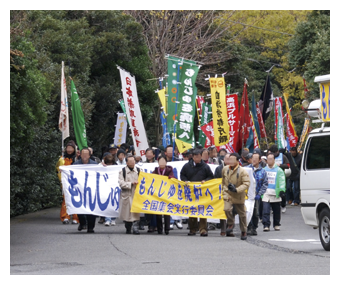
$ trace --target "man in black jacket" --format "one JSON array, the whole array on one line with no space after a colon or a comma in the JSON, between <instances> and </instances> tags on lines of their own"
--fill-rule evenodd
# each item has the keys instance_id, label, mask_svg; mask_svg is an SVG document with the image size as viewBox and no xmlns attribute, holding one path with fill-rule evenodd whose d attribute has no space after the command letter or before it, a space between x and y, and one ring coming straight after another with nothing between
<instances>
[{"instance_id":1,"label":"man in black jacket","mask_svg":"<svg viewBox=\"0 0 340 285\"><path fill-rule=\"evenodd\" d=\"M187 182L201 182L202 184L206 181L215 178L210 168L207 164L203 162L202 157L202 150L196 148L193 152L193 158L189 160L189 162L184 165L180 173L180 180ZM198 225L197 218L189 217L188 223L190 231L188 234L189 236L195 235L198 229ZM200 236L208 236L207 227L207 219L200 218L199 226Z\"/></svg>"},{"instance_id":2,"label":"man in black jacket","mask_svg":"<svg viewBox=\"0 0 340 285\"><path fill-rule=\"evenodd\" d=\"M299 186L300 174L301 161L302 159L301 154L298 153L296 147L292 147L290 150L291 158L291 165L290 163L291 169L291 174L289 177L288 182L287 180L288 187L291 191L292 195L292 197L287 197L289 201L288 202L288 203L296 206L300 204L300 184Z\"/></svg>"}]
</instances>

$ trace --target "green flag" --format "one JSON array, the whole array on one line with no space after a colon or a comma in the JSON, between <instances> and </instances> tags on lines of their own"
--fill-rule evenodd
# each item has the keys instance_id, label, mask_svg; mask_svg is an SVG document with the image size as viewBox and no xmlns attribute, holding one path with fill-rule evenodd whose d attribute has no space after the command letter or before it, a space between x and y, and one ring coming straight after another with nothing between
<instances>
[{"instance_id":1,"label":"green flag","mask_svg":"<svg viewBox=\"0 0 340 285\"><path fill-rule=\"evenodd\" d=\"M209 104L206 102L204 102L201 107L202 109L202 115L200 123L201 127L202 126L209 122L211 119L212 118L211 113L212 109L211 104ZM201 129L199 132L199 144L205 148L206 136Z\"/></svg>"},{"instance_id":2,"label":"green flag","mask_svg":"<svg viewBox=\"0 0 340 285\"><path fill-rule=\"evenodd\" d=\"M72 117L74 129L76 140L79 150L81 150L86 147L87 147L87 141L86 134L85 121L78 94L74 84L73 80L71 80L71 105Z\"/></svg>"}]
</instances>

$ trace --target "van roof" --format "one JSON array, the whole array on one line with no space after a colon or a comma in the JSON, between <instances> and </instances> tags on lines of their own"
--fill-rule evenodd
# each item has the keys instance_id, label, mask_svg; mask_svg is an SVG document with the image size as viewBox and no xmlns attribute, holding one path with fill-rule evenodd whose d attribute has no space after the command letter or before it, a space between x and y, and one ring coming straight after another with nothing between
<instances>
[{"instance_id":1,"label":"van roof","mask_svg":"<svg viewBox=\"0 0 340 285\"><path fill-rule=\"evenodd\" d=\"M319 133L319 131L323 128L316 128L318 129L314 129L309 133ZM324 127L323 132L330 132L330 127Z\"/></svg>"}]
</instances>

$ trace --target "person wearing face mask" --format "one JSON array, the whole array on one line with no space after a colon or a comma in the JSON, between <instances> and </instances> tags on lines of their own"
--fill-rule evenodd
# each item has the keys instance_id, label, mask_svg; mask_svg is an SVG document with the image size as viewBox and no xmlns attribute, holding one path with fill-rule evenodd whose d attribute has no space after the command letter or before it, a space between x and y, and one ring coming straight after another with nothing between
<instances>
[{"instance_id":1,"label":"person wearing face mask","mask_svg":"<svg viewBox=\"0 0 340 285\"><path fill-rule=\"evenodd\" d=\"M63 166L71 165L76 159L76 148L77 148L75 143L72 139L67 143L64 154L58 161L56 166L57 174L61 184L61 173L59 169L59 166L65 165ZM63 224L69 224L71 218L70 217L67 213L66 211L66 207L64 195L63 196L63 200L60 212L60 218ZM77 215L73 213L72 218L72 224L77 224L79 223L79 219Z\"/></svg>"},{"instance_id":2,"label":"person wearing face mask","mask_svg":"<svg viewBox=\"0 0 340 285\"><path fill-rule=\"evenodd\" d=\"M165 155L160 155L157 159L159 166L154 169L153 174L155 174L165 176L169 178L175 178L172 166L165 165L167 164L167 159ZM170 226L170 215L164 215L164 231L167 236L169 234ZM156 215L157 224L157 228L158 234L162 234L163 232L162 215Z\"/></svg>"}]
</instances>

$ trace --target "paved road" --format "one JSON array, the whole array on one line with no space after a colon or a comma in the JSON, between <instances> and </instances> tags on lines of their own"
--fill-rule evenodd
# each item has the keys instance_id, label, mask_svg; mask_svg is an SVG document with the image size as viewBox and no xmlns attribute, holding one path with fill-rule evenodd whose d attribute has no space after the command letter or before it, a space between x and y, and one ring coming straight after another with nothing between
<instances>
[{"instance_id":1,"label":"paved road","mask_svg":"<svg viewBox=\"0 0 340 285\"><path fill-rule=\"evenodd\" d=\"M122 275L129 274L170 274L239 275L255 274L264 275L270 274L281 275L299 274L304 275L330 275L330 252L324 251L319 240L318 231L304 224L300 212L300 207L288 206L286 213L282 214L281 231L262 232L262 224L258 231L258 236L248 237L247 241L241 241L238 224L236 228L236 238L220 237L220 230L209 231L209 237L187 236L187 229L175 229L167 236L141 231L141 235L126 235L124 225L118 220L116 226L106 227L96 222L94 235L77 231L77 225L63 225L59 219L59 208L53 208L12 218L10 222L10 275L73 275L84 274L99 275L118 274Z\"/></svg>"}]
</instances>

